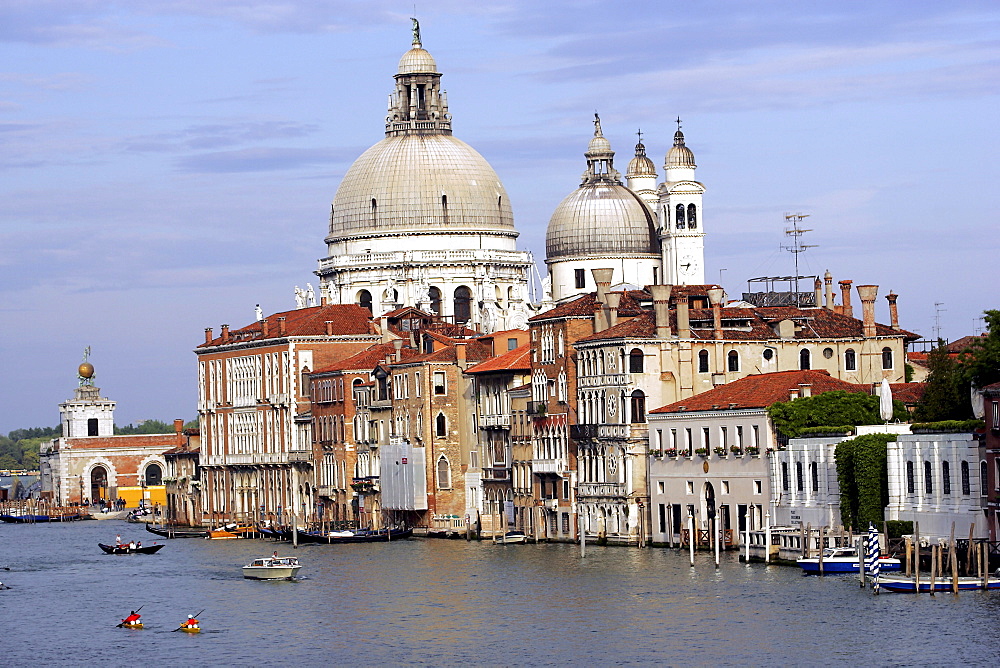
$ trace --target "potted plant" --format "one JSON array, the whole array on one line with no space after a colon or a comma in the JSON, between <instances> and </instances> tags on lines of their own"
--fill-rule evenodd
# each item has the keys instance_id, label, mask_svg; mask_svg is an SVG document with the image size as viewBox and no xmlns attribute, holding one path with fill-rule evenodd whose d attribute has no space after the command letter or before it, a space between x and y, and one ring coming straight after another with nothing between
<instances>
[{"instance_id":1,"label":"potted plant","mask_svg":"<svg viewBox=\"0 0 1000 668\"><path fill-rule=\"evenodd\" d=\"M649 453L654 457L657 458L662 458L664 454L662 450L654 450Z\"/></svg>"},{"instance_id":2,"label":"potted plant","mask_svg":"<svg viewBox=\"0 0 1000 668\"><path fill-rule=\"evenodd\" d=\"M755 446L749 446L746 450L748 454L752 457L759 457L759 447Z\"/></svg>"},{"instance_id":3,"label":"potted plant","mask_svg":"<svg viewBox=\"0 0 1000 668\"><path fill-rule=\"evenodd\" d=\"M737 445L732 445L730 448L730 452L734 454L736 456L742 456L743 452L742 448L741 448Z\"/></svg>"},{"instance_id":4,"label":"potted plant","mask_svg":"<svg viewBox=\"0 0 1000 668\"><path fill-rule=\"evenodd\" d=\"M717 456L721 457L725 457L727 452L725 447L723 446L716 446L713 451Z\"/></svg>"},{"instance_id":5,"label":"potted plant","mask_svg":"<svg viewBox=\"0 0 1000 668\"><path fill-rule=\"evenodd\" d=\"M702 447L695 449L695 453L700 456L704 456L703 457L708 455L708 449L703 447Z\"/></svg>"},{"instance_id":6,"label":"potted plant","mask_svg":"<svg viewBox=\"0 0 1000 668\"><path fill-rule=\"evenodd\" d=\"M664 454L668 457L675 458L678 454L676 448L670 448L666 450L665 449Z\"/></svg>"}]
</instances>

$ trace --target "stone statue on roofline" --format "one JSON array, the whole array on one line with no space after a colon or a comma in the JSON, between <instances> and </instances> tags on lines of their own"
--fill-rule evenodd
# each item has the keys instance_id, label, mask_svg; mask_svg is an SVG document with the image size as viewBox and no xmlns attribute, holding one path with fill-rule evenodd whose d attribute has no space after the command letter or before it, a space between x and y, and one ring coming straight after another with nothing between
<instances>
[{"instance_id":1,"label":"stone statue on roofline","mask_svg":"<svg viewBox=\"0 0 1000 668\"><path fill-rule=\"evenodd\" d=\"M306 293L297 284L294 288L295 300L296 308L300 309L305 307Z\"/></svg>"},{"instance_id":2,"label":"stone statue on roofline","mask_svg":"<svg viewBox=\"0 0 1000 668\"><path fill-rule=\"evenodd\" d=\"M308 307L312 307L316 306L316 299L314 290L311 283L307 283L306 290L306 304Z\"/></svg>"}]
</instances>

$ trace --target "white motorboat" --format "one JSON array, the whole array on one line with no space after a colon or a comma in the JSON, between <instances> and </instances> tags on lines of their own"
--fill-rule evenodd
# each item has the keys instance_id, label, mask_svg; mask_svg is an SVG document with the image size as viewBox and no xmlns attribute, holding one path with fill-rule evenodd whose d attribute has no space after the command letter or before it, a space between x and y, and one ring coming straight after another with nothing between
<instances>
[{"instance_id":1,"label":"white motorboat","mask_svg":"<svg viewBox=\"0 0 1000 668\"><path fill-rule=\"evenodd\" d=\"M859 557L855 547L837 547L835 548L825 548L823 555L822 572L827 574L844 573L859 573ZM821 572L819 557L809 557L807 558L798 558L796 561L806 574L817 574ZM879 558L880 571L899 571L901 567L901 561L888 555Z\"/></svg>"},{"instance_id":2,"label":"white motorboat","mask_svg":"<svg viewBox=\"0 0 1000 668\"><path fill-rule=\"evenodd\" d=\"M256 559L242 568L244 579L267 580L293 579L301 567L296 557L279 557L275 556Z\"/></svg>"},{"instance_id":3,"label":"white motorboat","mask_svg":"<svg viewBox=\"0 0 1000 668\"><path fill-rule=\"evenodd\" d=\"M510 531L501 536L495 538L495 542L499 544L522 544L527 542L527 535L520 531Z\"/></svg>"}]
</instances>

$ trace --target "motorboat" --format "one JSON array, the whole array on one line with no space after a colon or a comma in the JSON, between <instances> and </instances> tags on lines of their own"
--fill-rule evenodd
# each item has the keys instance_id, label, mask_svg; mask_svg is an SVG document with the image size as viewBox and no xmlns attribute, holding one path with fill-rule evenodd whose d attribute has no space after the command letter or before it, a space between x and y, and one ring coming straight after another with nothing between
<instances>
[{"instance_id":1,"label":"motorboat","mask_svg":"<svg viewBox=\"0 0 1000 668\"><path fill-rule=\"evenodd\" d=\"M527 536L522 531L507 531L503 536L495 538L495 542L499 544L523 544L527 542Z\"/></svg>"},{"instance_id":2,"label":"motorboat","mask_svg":"<svg viewBox=\"0 0 1000 668\"><path fill-rule=\"evenodd\" d=\"M824 548L822 563L822 573L826 574L849 573L859 573L859 557L856 548L851 547ZM796 563L808 574L820 574L820 557L797 558ZM901 567L901 561L889 555L879 558L879 567L881 572L892 571L899 571Z\"/></svg>"},{"instance_id":3,"label":"motorboat","mask_svg":"<svg viewBox=\"0 0 1000 668\"><path fill-rule=\"evenodd\" d=\"M256 559L242 568L244 579L263 580L285 580L294 578L301 567L296 557L280 557L274 556Z\"/></svg>"},{"instance_id":4,"label":"motorboat","mask_svg":"<svg viewBox=\"0 0 1000 668\"><path fill-rule=\"evenodd\" d=\"M951 592L953 588L953 579L949 576L940 576L933 579L933 587L930 576L920 577L919 584L914 576L891 575L883 576L879 575L879 586L893 592L916 593L919 585L919 593L930 592L933 588L933 592ZM983 577L964 576L958 578L958 590L1000 589L1000 577L990 576L985 579L985 586Z\"/></svg>"},{"instance_id":5,"label":"motorboat","mask_svg":"<svg viewBox=\"0 0 1000 668\"><path fill-rule=\"evenodd\" d=\"M107 554L121 555L132 554L154 554L165 546L162 544L156 544L145 546L133 543L126 543L115 545L109 545L98 543L99 547Z\"/></svg>"}]
</instances>

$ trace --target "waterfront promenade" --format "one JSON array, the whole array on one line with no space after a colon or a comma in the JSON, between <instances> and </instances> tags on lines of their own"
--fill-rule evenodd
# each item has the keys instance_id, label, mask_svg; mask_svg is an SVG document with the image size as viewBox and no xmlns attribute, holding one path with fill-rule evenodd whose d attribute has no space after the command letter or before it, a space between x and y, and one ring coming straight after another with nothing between
<instances>
[{"instance_id":1,"label":"waterfront promenade","mask_svg":"<svg viewBox=\"0 0 1000 668\"><path fill-rule=\"evenodd\" d=\"M994 664L1000 655L999 595L981 592L936 596L872 595L847 577L803 577L796 568L741 563L730 552L717 571L709 554L698 555L695 569L688 566L687 554L668 549L630 549L590 546L582 559L577 545L504 546L459 540L417 539L395 543L301 547L293 552L304 565L298 582L255 582L242 579L240 567L255 555L293 553L291 545L251 541L171 540L157 555L117 557L100 554L97 542L110 542L116 533L151 544L154 537L137 526L113 520L53 525L2 525L0 538L0 578L13 589L0 592L1 651L11 665L87 665L163 661L178 665L343 665L347 664L484 665L920 665ZM200 637L170 632L186 615L204 609ZM141 632L113 628L120 619L140 604L147 628Z\"/></svg>"}]
</instances>

